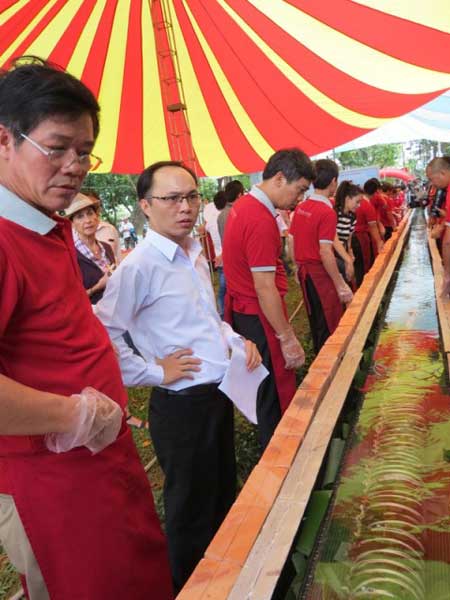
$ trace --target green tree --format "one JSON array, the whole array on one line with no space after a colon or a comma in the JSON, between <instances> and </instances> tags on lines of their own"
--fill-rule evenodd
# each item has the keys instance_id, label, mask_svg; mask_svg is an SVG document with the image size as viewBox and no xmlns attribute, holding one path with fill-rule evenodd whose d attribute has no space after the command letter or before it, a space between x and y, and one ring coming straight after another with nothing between
<instances>
[{"instance_id":1,"label":"green tree","mask_svg":"<svg viewBox=\"0 0 450 600\"><path fill-rule=\"evenodd\" d=\"M371 166L377 165L381 168L390 166L394 166L401 156L402 149L401 144L378 144L370 147L336 153L336 157L339 161L343 168L347 168Z\"/></svg>"}]
</instances>

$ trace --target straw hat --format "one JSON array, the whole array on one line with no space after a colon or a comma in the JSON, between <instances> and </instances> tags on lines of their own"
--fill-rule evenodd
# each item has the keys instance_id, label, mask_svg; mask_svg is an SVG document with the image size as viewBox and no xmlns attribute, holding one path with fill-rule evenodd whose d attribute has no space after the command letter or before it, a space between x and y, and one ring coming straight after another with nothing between
<instances>
[{"instance_id":1,"label":"straw hat","mask_svg":"<svg viewBox=\"0 0 450 600\"><path fill-rule=\"evenodd\" d=\"M65 216L70 218L76 213L80 211L89 206L96 208L98 207L98 201L92 199L84 194L78 193L73 200L69 207L65 211Z\"/></svg>"}]
</instances>

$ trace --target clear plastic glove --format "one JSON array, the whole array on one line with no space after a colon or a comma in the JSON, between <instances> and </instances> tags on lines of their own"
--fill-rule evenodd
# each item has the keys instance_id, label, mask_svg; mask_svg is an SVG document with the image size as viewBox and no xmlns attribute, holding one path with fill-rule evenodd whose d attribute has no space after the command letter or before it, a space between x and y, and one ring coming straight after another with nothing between
<instances>
[{"instance_id":1,"label":"clear plastic glove","mask_svg":"<svg viewBox=\"0 0 450 600\"><path fill-rule=\"evenodd\" d=\"M282 353L285 360L285 369L295 369L301 367L305 361L305 353L292 328L290 327L284 333L275 336L279 339Z\"/></svg>"},{"instance_id":2,"label":"clear plastic glove","mask_svg":"<svg viewBox=\"0 0 450 600\"><path fill-rule=\"evenodd\" d=\"M448 299L450 292L450 276L444 275L442 286L440 293L441 298L444 299Z\"/></svg>"},{"instance_id":3,"label":"clear plastic glove","mask_svg":"<svg viewBox=\"0 0 450 600\"><path fill-rule=\"evenodd\" d=\"M71 431L64 433L51 433L46 435L46 445L49 450L57 453L66 452L76 447L85 446L94 454L98 453L109 445L117 438L122 422L122 410L118 404L102 393L92 388L88 387L83 389L80 395L74 395L78 399L76 420Z\"/></svg>"},{"instance_id":4,"label":"clear plastic glove","mask_svg":"<svg viewBox=\"0 0 450 600\"><path fill-rule=\"evenodd\" d=\"M337 289L337 293L339 298L342 303L348 304L353 298L353 293L349 286L344 283Z\"/></svg>"}]
</instances>

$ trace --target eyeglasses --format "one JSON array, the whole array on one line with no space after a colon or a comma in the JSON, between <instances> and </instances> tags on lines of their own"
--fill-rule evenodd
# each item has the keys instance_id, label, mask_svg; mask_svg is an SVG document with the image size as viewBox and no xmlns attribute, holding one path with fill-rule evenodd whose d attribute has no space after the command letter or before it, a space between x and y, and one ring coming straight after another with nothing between
<instances>
[{"instance_id":1,"label":"eyeglasses","mask_svg":"<svg viewBox=\"0 0 450 600\"><path fill-rule=\"evenodd\" d=\"M160 200L164 202L170 206L175 206L182 203L184 199L188 202L189 206L198 206L200 203L202 198L200 192L192 192L186 195L178 194L171 195L165 196L151 196L146 199L156 199Z\"/></svg>"},{"instance_id":2,"label":"eyeglasses","mask_svg":"<svg viewBox=\"0 0 450 600\"><path fill-rule=\"evenodd\" d=\"M102 162L102 159L90 153L78 153L72 148L60 148L47 150L28 136L23 133L19 133L21 137L30 143L39 151L48 158L49 162L56 167L60 167L64 165L68 167L72 165L74 161L78 161L81 167L89 171L94 171L99 167ZM71 149L75 158L70 159L66 156Z\"/></svg>"}]
</instances>

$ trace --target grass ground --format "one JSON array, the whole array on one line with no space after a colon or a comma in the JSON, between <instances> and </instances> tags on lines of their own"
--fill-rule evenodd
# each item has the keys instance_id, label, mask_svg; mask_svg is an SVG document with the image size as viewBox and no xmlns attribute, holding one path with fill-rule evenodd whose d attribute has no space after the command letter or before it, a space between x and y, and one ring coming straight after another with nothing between
<instances>
[{"instance_id":1,"label":"grass ground","mask_svg":"<svg viewBox=\"0 0 450 600\"><path fill-rule=\"evenodd\" d=\"M256 433L256 428L236 411L235 441L238 472L238 486L241 487L259 458L259 451ZM313 357L312 347L307 317L303 306L293 320L292 324L305 350L306 356L305 366L298 373L298 381L300 382L306 372ZM0 600L7 600L20 586L20 581L9 563L0 546ZM149 393L149 388L137 388L129 390L129 409L132 415L144 421L147 419L147 408ZM154 457L154 449L146 429L133 428L133 436L144 466L148 464ZM162 489L164 478L157 462L149 470L149 475L152 485L157 510L163 523ZM298 285L292 276L289 279L289 289L286 299L289 314L292 315L298 306L301 296Z\"/></svg>"}]
</instances>

